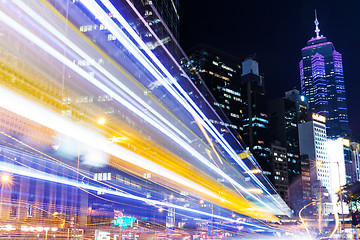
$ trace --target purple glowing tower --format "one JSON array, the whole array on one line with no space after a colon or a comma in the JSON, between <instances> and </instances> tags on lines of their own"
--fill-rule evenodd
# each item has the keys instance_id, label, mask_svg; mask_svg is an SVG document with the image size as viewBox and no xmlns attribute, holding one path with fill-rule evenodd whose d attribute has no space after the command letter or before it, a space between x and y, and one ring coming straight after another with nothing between
<instances>
[{"instance_id":1,"label":"purple glowing tower","mask_svg":"<svg viewBox=\"0 0 360 240\"><path fill-rule=\"evenodd\" d=\"M348 123L348 118L346 100L344 79L343 74L342 57L340 53L336 51L332 42L327 41L326 37L320 34L319 24L315 11L315 19L316 31L315 29L316 37L312 38L307 42L307 46L302 49L302 59L299 64L300 70L301 90L302 94L308 98L310 111L319 114L326 116L327 120L327 132L329 137L333 138L342 137L346 137L350 135L350 131Z\"/></svg>"}]
</instances>

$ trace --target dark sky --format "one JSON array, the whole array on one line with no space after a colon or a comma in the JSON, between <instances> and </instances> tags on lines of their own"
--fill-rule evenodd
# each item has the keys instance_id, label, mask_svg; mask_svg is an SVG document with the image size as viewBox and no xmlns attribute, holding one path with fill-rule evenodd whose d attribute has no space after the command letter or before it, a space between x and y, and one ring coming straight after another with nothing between
<instances>
[{"instance_id":1,"label":"dark sky","mask_svg":"<svg viewBox=\"0 0 360 240\"><path fill-rule=\"evenodd\" d=\"M266 92L269 99L283 96L284 92L296 86L299 90L300 85L298 64L301 59L301 50L310 38L315 36L314 9L317 9L320 33L333 43L337 51L341 53L343 57L344 72L346 87L350 126L354 132L360 134L360 80L358 72L360 71L360 1L318 0L241 0L224 0L220 1L210 0L181 0L180 18L181 16L180 43L185 51L198 44L205 43L239 57L244 58L256 53L256 57L259 62L260 70L265 76Z\"/></svg>"}]
</instances>

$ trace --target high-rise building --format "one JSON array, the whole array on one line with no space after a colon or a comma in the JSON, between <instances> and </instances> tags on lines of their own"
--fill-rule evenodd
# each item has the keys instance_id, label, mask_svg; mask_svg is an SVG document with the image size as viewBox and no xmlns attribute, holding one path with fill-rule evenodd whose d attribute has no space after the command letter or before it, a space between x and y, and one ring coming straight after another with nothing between
<instances>
[{"instance_id":1,"label":"high-rise building","mask_svg":"<svg viewBox=\"0 0 360 240\"><path fill-rule=\"evenodd\" d=\"M331 165L328 156L327 146L326 119L325 117L317 114L312 114L312 120L305 123L300 123L298 126L300 152L302 160L303 167L309 167L309 172L303 172L307 175L302 177L306 179L308 174L310 174L311 192L311 196L312 200L319 201L322 203L317 207L318 215L327 215L333 212L333 206L332 204L333 196L329 197L332 190L331 169ZM308 182L304 181L303 189L307 189ZM304 195L304 199L309 200L309 196Z\"/></svg>"},{"instance_id":2,"label":"high-rise building","mask_svg":"<svg viewBox=\"0 0 360 240\"><path fill-rule=\"evenodd\" d=\"M348 123L348 119L346 99L344 77L343 72L342 55L335 48L332 42L327 41L327 38L320 34L319 23L315 15L316 35L307 42L307 46L301 49L302 58L299 64L300 70L301 90L301 94L308 98L309 102L310 112L322 115L327 118L327 132L329 137L332 138L344 137L350 135L350 131Z\"/></svg>"},{"instance_id":3,"label":"high-rise building","mask_svg":"<svg viewBox=\"0 0 360 240\"><path fill-rule=\"evenodd\" d=\"M142 13L145 20L152 28L158 35L160 31L165 31L167 36L170 31L174 38L178 40L179 38L179 22L180 24L179 11L180 4L179 0L146 0L142 1L133 1L134 6L138 8ZM141 7L136 6L141 4ZM160 24L164 26L159 27Z\"/></svg>"},{"instance_id":4,"label":"high-rise building","mask_svg":"<svg viewBox=\"0 0 360 240\"><path fill-rule=\"evenodd\" d=\"M268 135L269 137L269 122L267 113L264 83L264 78L259 72L258 62L252 58L248 58L242 62L242 68L241 97L243 102L242 119L242 128L241 135L244 142L256 159L262 168L265 174L269 175L269 179L273 179L272 174L272 163Z\"/></svg>"},{"instance_id":5,"label":"high-rise building","mask_svg":"<svg viewBox=\"0 0 360 240\"><path fill-rule=\"evenodd\" d=\"M304 194L305 199L302 197L304 192L303 186L307 185L308 179L302 177L303 172L307 164L302 162L300 155L298 131L298 124L308 122L308 106L306 98L304 96L300 95L298 90L294 89L285 93L285 97L279 98L268 102L269 125L269 132L271 137L271 141L279 141L282 147L286 147L287 157L287 170L289 190L288 193L290 206L296 213L299 209L298 206L303 206L309 194Z\"/></svg>"},{"instance_id":6,"label":"high-rise building","mask_svg":"<svg viewBox=\"0 0 360 240\"><path fill-rule=\"evenodd\" d=\"M287 154L286 149L285 147L281 147L279 142L276 142L279 144L273 143L275 144L271 144L271 154L272 170L270 178L274 186L284 201L289 205L289 200L288 189L289 185L288 176L288 169Z\"/></svg>"},{"instance_id":7,"label":"high-rise building","mask_svg":"<svg viewBox=\"0 0 360 240\"><path fill-rule=\"evenodd\" d=\"M189 55L189 62L184 60L182 64L188 71L190 75L194 73L199 74L201 78L193 78L194 83L208 101L218 113L223 120L210 119L224 134L229 130L236 136L238 140L242 141L252 154L264 174L272 182L273 186L283 199L288 203L288 197L287 192L288 186L286 148L274 144L270 145L268 139L269 122L266 107L266 103L263 77L259 72L258 62L251 58L242 61L237 58L212 47L202 45L194 49ZM244 160L249 157L248 152L240 154ZM271 147L274 151L271 155Z\"/></svg>"},{"instance_id":8,"label":"high-rise building","mask_svg":"<svg viewBox=\"0 0 360 240\"><path fill-rule=\"evenodd\" d=\"M329 139L327 145L329 163L331 179L331 193L335 196L340 187L346 184L351 184L357 181L355 180L356 176L356 172L354 168L352 151L349 139L339 138L337 139Z\"/></svg>"},{"instance_id":9,"label":"high-rise building","mask_svg":"<svg viewBox=\"0 0 360 240\"><path fill-rule=\"evenodd\" d=\"M227 132L226 126L236 136L240 139L239 134L242 130L242 100L240 91L241 87L241 71L240 67L241 61L235 57L221 51L208 46L199 46L192 51L189 55L189 66L184 66L185 70L194 67L201 78L194 78L194 83L221 117L223 121L222 122L212 119L210 120L223 132Z\"/></svg>"},{"instance_id":10,"label":"high-rise building","mask_svg":"<svg viewBox=\"0 0 360 240\"><path fill-rule=\"evenodd\" d=\"M312 120L298 125L299 131L299 137L300 155L308 155L309 159L311 172L310 171L311 182L316 182L314 181L320 180L323 186L324 186L330 190L331 184L330 180L329 161L327 151L327 137L325 121L325 117L320 115L314 114L312 116Z\"/></svg>"},{"instance_id":11,"label":"high-rise building","mask_svg":"<svg viewBox=\"0 0 360 240\"><path fill-rule=\"evenodd\" d=\"M161 20L163 20L165 24L166 24L170 31L176 39L179 39L179 21L180 23L179 13L180 1L178 0L145 0L150 4L152 3L155 8L155 10L153 7L153 11L157 11L159 16L161 16Z\"/></svg>"},{"instance_id":12,"label":"high-rise building","mask_svg":"<svg viewBox=\"0 0 360 240\"><path fill-rule=\"evenodd\" d=\"M258 62L251 58L242 61L237 58L212 47L202 45L194 49L189 55L190 62L183 61L183 65L190 73L195 72L200 75L201 79L197 78L193 78L196 86L203 94L210 104L217 110L223 121L219 122L218 120L210 119L224 134L227 130L224 126L226 126L232 133L236 135L238 140L243 141L245 145L252 154L261 168L263 172L273 183L277 191L284 191L283 187L278 189L274 183L276 170L274 172L273 163L268 137L269 123L266 108L266 103L263 77L259 72Z\"/></svg>"}]
</instances>

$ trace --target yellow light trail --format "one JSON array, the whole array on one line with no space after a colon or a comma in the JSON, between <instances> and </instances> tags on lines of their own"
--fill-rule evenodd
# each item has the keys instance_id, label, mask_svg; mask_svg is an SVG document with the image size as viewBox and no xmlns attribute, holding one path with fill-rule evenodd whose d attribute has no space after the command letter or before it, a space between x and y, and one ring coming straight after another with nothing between
<instances>
[{"instance_id":1,"label":"yellow light trail","mask_svg":"<svg viewBox=\"0 0 360 240\"><path fill-rule=\"evenodd\" d=\"M80 122L85 126L98 133L103 137L109 139L115 136L125 136L127 140L118 144L118 146L131 151L140 159L150 160L146 162L153 165L152 171L157 182L163 184L170 185L174 188L179 188L190 190L195 195L231 210L253 217L268 219L276 219L273 215L266 213L237 193L207 175L204 171L200 170L194 165L190 163L192 161L186 161L153 141L147 139L136 130L120 120L115 118L109 118L103 126L99 126L95 124L98 116L104 112L100 107L93 104L75 104L74 99L80 95L67 88L61 88L64 87L55 81L44 76L39 72L17 59L12 60L15 62L21 62L21 64L10 64L5 60L7 56L2 56L2 79L1 84L5 86L20 95L24 96L25 101L34 102L38 105L47 106L44 108L51 109L51 113L61 114L65 111L70 111L71 120L74 122ZM64 21L89 44L100 53L121 71L141 89L145 90L141 85L86 37L75 27L70 23L50 5L46 1L41 1L54 11L56 15ZM115 154L109 150L108 154L112 154L117 157L110 162L110 165L119 167L118 158L128 162L126 166L140 176L145 172L149 171L138 161L132 162L125 158ZM187 180L187 182L193 184L196 188L192 187L188 184L174 180L170 177L165 177L156 172L156 165L159 169L163 169L174 174L174 178ZM203 128L201 124L197 123L218 159L222 163L221 157L216 150L210 138ZM74 101L70 104L64 104L63 96L63 92ZM178 119L155 98L150 96L175 119ZM49 139L55 139L55 132L49 132ZM29 118L44 125L44 120L39 121ZM204 189L203 194L195 189ZM182 121L181 124L185 127L192 133ZM85 141L88 139L77 139L81 141ZM28 71L25 74L24 69ZM22 68L18 67L13 66L22 66ZM181 188L178 184L182 184Z\"/></svg>"}]
</instances>

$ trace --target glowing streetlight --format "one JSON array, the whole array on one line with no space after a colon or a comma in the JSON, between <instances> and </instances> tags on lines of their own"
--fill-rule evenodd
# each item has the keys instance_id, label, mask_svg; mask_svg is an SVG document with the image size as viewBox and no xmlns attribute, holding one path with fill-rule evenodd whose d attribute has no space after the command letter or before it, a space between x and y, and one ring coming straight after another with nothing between
<instances>
[{"instance_id":1,"label":"glowing streetlight","mask_svg":"<svg viewBox=\"0 0 360 240\"><path fill-rule=\"evenodd\" d=\"M5 173L1 175L1 181L2 183L6 183L10 181L10 175L9 174L5 174Z\"/></svg>"},{"instance_id":2,"label":"glowing streetlight","mask_svg":"<svg viewBox=\"0 0 360 240\"><path fill-rule=\"evenodd\" d=\"M200 200L200 202L199 200L200 204L204 204L204 200Z\"/></svg>"},{"instance_id":3,"label":"glowing streetlight","mask_svg":"<svg viewBox=\"0 0 360 240\"><path fill-rule=\"evenodd\" d=\"M2 186L3 187L8 185L12 185L12 175L8 173L3 172L3 173L0 174L0 182Z\"/></svg>"},{"instance_id":4,"label":"glowing streetlight","mask_svg":"<svg viewBox=\"0 0 360 240\"><path fill-rule=\"evenodd\" d=\"M103 125L104 125L106 121L105 118L102 117L97 120L98 124Z\"/></svg>"}]
</instances>

